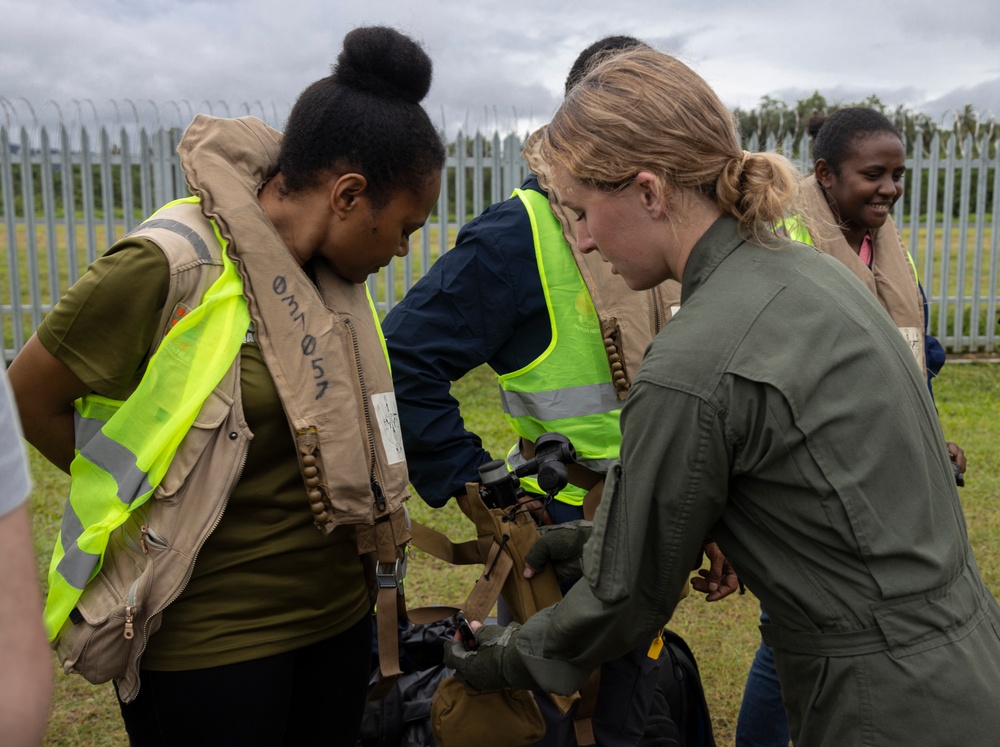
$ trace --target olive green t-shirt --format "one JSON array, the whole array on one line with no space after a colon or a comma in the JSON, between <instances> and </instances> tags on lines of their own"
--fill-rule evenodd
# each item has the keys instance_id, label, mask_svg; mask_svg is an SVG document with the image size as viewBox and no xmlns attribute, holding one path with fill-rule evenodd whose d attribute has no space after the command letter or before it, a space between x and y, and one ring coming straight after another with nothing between
<instances>
[{"instance_id":1,"label":"olive green t-shirt","mask_svg":"<svg viewBox=\"0 0 1000 747\"><path fill-rule=\"evenodd\" d=\"M161 629L151 637L141 662L144 669L171 671L204 668L260 658L309 645L347 629L368 612L370 603L351 527L342 527L325 536L314 526L294 448L293 438L276 390L257 344L251 339L241 346L240 384L245 419L253 435L242 471L220 522L199 551L190 580L177 599L164 610ZM144 369L149 348L155 340L168 288L169 270L164 254L152 243L142 240L124 240L95 262L45 319L37 331L40 342L98 394L121 399L134 389Z\"/></svg>"}]
</instances>

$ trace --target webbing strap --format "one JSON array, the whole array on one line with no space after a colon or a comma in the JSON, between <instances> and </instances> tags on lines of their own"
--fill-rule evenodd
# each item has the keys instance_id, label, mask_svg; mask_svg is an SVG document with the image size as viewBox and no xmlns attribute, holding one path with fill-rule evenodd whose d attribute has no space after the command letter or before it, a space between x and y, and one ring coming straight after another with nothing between
<instances>
[{"instance_id":1,"label":"webbing strap","mask_svg":"<svg viewBox=\"0 0 1000 747\"><path fill-rule=\"evenodd\" d=\"M441 560L453 565L475 565L483 562L479 549L479 544L477 540L471 540L460 543L453 542L443 533L421 524L411 519L412 544L417 548Z\"/></svg>"},{"instance_id":2,"label":"webbing strap","mask_svg":"<svg viewBox=\"0 0 1000 747\"><path fill-rule=\"evenodd\" d=\"M486 559L482 575L477 580L464 606L464 613L469 620L485 620L499 597L505 582L513 567L513 560L508 552L504 552L499 543L494 542Z\"/></svg>"},{"instance_id":3,"label":"webbing strap","mask_svg":"<svg viewBox=\"0 0 1000 747\"><path fill-rule=\"evenodd\" d=\"M472 564L483 563L483 571L461 609L469 620L485 621L500 596L515 566L514 549L507 541L511 538L505 532L497 537L495 524L490 527L490 534L485 534L488 513L478 494L478 484L468 483L467 492L474 516L478 516L477 527L481 532L479 540L453 544L444 534L411 520L412 543L421 550L452 564ZM574 716L574 726L577 742L581 747L596 744L591 718L597 695L598 673L596 669L581 692L566 696L549 694L549 698L563 715L569 713L575 703L583 696L584 700ZM556 601L553 595L559 595L558 587L551 578L553 588L536 599L530 594L520 595L520 614L526 619L541 607ZM453 607L439 606L408 610L407 617L414 622L439 620L457 610ZM389 687L383 684L392 680L384 678L380 684L369 698L382 697ZM602 481L594 488L599 500ZM516 529L512 522L509 529Z\"/></svg>"},{"instance_id":4,"label":"webbing strap","mask_svg":"<svg viewBox=\"0 0 1000 747\"><path fill-rule=\"evenodd\" d=\"M502 552L500 544L494 541L484 560L480 552L480 544L477 539L454 544L443 533L411 520L412 544L417 548L453 565L483 565L483 571L464 603L459 606L437 605L407 610L407 618L413 623L424 623L436 621L461 610L468 620L482 621L486 619L500 595L504 584L513 567L513 560L508 552Z\"/></svg>"},{"instance_id":5,"label":"webbing strap","mask_svg":"<svg viewBox=\"0 0 1000 747\"><path fill-rule=\"evenodd\" d=\"M401 510L390 515L389 520L378 522L373 528L376 561L375 578L378 587L376 597L376 626L381 679L374 686L369 694L369 700L377 700L385 696L396 678L402 674L399 659L399 640L397 619L406 614L406 608L403 584L405 574L406 542L410 539L406 524L405 511ZM359 535L359 551L367 549L372 536L366 531L363 537Z\"/></svg>"},{"instance_id":6,"label":"webbing strap","mask_svg":"<svg viewBox=\"0 0 1000 747\"><path fill-rule=\"evenodd\" d=\"M385 696L395 680L402 672L399 666L398 641L398 628L396 624L396 591L392 589L380 589L377 596L376 617L376 624L380 672L382 678L373 686L367 700L379 700Z\"/></svg>"},{"instance_id":7,"label":"webbing strap","mask_svg":"<svg viewBox=\"0 0 1000 747\"><path fill-rule=\"evenodd\" d=\"M573 719L573 724L577 746L584 747L596 744L596 739L593 728L592 717L596 706L600 680L600 667L593 671L579 691L580 698L578 706Z\"/></svg>"}]
</instances>

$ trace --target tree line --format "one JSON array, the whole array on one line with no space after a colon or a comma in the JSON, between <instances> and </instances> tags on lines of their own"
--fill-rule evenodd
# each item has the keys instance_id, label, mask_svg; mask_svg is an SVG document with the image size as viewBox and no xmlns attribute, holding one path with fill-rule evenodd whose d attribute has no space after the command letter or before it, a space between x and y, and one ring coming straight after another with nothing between
<instances>
[{"instance_id":1,"label":"tree line","mask_svg":"<svg viewBox=\"0 0 1000 747\"><path fill-rule=\"evenodd\" d=\"M816 90L812 95L793 104L768 96L763 96L757 106L751 109L735 108L733 112L745 141L755 136L758 142L763 143L773 136L778 143L790 137L797 142L807 135L809 120L815 115L828 115L840 108L859 106L875 109L885 115L901 133L909 151L921 136L925 155L930 155L930 147L935 135L940 135L942 144L951 137L956 137L956 153L963 155L967 136L972 135L974 155L993 156L1000 136L1000 124L994 115L983 116L971 103L951 112L951 124L940 123L928 114L914 111L903 105L889 107L873 94L861 101L849 103L832 103Z\"/></svg>"}]
</instances>

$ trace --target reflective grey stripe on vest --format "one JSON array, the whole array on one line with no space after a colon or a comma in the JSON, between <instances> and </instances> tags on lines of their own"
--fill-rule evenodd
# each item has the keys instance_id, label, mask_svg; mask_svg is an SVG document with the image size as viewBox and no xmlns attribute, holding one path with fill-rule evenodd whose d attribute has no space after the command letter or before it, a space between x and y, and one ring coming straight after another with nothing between
<instances>
[{"instance_id":1,"label":"reflective grey stripe on vest","mask_svg":"<svg viewBox=\"0 0 1000 747\"><path fill-rule=\"evenodd\" d=\"M218 264L213 258L207 246L198 233L184 224L171 219L151 219L141 224L133 231L129 235L145 231L145 230L158 228L170 231L177 234L185 239L192 245L198 258L204 263L211 264Z\"/></svg>"},{"instance_id":2,"label":"reflective grey stripe on vest","mask_svg":"<svg viewBox=\"0 0 1000 747\"><path fill-rule=\"evenodd\" d=\"M76 447L86 459L112 476L118 486L117 497L123 504L128 505L136 498L152 490L146 474L137 467L135 455L123 446L105 436L101 430L106 421L83 417L77 412L74 417ZM75 511L71 501L67 500L60 531L60 539L65 554L56 567L58 572L73 588L84 589L98 561L100 556L82 550L77 543L85 528Z\"/></svg>"},{"instance_id":3,"label":"reflective grey stripe on vest","mask_svg":"<svg viewBox=\"0 0 1000 747\"><path fill-rule=\"evenodd\" d=\"M541 421L550 421L611 412L621 408L622 403L617 400L616 391L611 382L600 383L540 392L520 392L501 389L500 394L504 412L513 418L529 417Z\"/></svg>"},{"instance_id":4,"label":"reflective grey stripe on vest","mask_svg":"<svg viewBox=\"0 0 1000 747\"><path fill-rule=\"evenodd\" d=\"M86 459L112 476L118 486L117 493L118 499L124 504L128 505L136 498L152 490L147 474L138 468L135 455L125 447L104 435L100 429L106 423L95 419L84 418L77 412L75 419L76 447Z\"/></svg>"},{"instance_id":5,"label":"reflective grey stripe on vest","mask_svg":"<svg viewBox=\"0 0 1000 747\"><path fill-rule=\"evenodd\" d=\"M57 571L67 582L76 589L83 590L89 580L90 575L98 562L100 556L85 552L79 548L77 541L84 530L68 499L61 523L60 536L64 551L64 555L57 565Z\"/></svg>"},{"instance_id":6,"label":"reflective grey stripe on vest","mask_svg":"<svg viewBox=\"0 0 1000 747\"><path fill-rule=\"evenodd\" d=\"M104 435L101 429L107 421L83 417L76 411L74 421L76 449L89 461L109 474L116 482L118 500L126 506L140 496L152 491L147 474L138 468L135 455L127 448ZM83 590L101 556L81 550L78 542L85 528L68 499L61 523L60 538L64 554L57 566L58 574L74 588ZM190 243L199 261L206 264L218 264L201 236L185 224L171 219L152 219L143 223L127 235L132 235L152 229L166 230L179 236Z\"/></svg>"},{"instance_id":7,"label":"reflective grey stripe on vest","mask_svg":"<svg viewBox=\"0 0 1000 747\"><path fill-rule=\"evenodd\" d=\"M577 458L576 463L586 467L591 470L605 475L616 460L612 458L604 459L581 459ZM508 456L506 461L511 470L515 470L528 462L516 448Z\"/></svg>"}]
</instances>

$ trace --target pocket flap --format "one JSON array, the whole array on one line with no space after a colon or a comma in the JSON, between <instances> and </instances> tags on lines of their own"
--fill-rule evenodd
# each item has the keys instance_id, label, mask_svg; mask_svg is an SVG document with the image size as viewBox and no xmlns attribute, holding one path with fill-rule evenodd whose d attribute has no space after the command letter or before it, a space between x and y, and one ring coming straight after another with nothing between
<instances>
[{"instance_id":1,"label":"pocket flap","mask_svg":"<svg viewBox=\"0 0 1000 747\"><path fill-rule=\"evenodd\" d=\"M629 553L627 503L625 499L621 465L616 462L607 474L601 502L598 508L598 516L603 512L607 513L607 522L595 520L593 535L583 549L585 575L598 599L606 603L613 603L629 597L629 581L633 576L629 563Z\"/></svg>"},{"instance_id":2,"label":"pocket flap","mask_svg":"<svg viewBox=\"0 0 1000 747\"><path fill-rule=\"evenodd\" d=\"M947 584L927 592L878 603L872 607L873 614L889 645L889 652L897 658L921 652L962 638L978 624L986 610L983 594L984 588L975 566L967 564L961 572Z\"/></svg>"},{"instance_id":3,"label":"pocket flap","mask_svg":"<svg viewBox=\"0 0 1000 747\"><path fill-rule=\"evenodd\" d=\"M209 395L184 438L181 442L166 474L155 492L154 497L160 499L171 497L181 488L193 468L204 453L216 430L222 426L232 410L233 399L216 388Z\"/></svg>"},{"instance_id":4,"label":"pocket flap","mask_svg":"<svg viewBox=\"0 0 1000 747\"><path fill-rule=\"evenodd\" d=\"M216 387L209 395L193 422L192 427L206 429L214 429L223 423L233 404L233 399Z\"/></svg>"}]
</instances>

